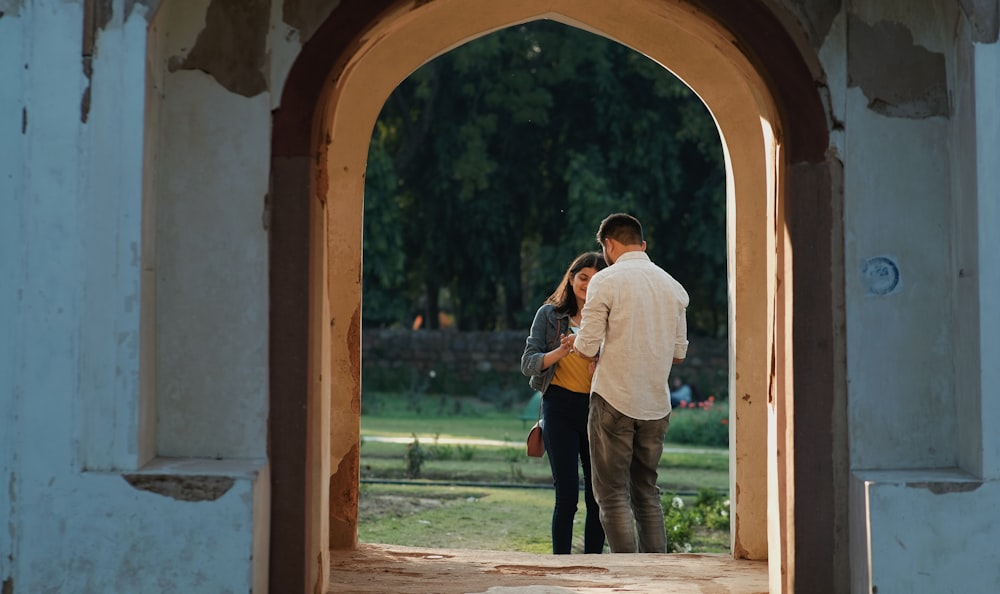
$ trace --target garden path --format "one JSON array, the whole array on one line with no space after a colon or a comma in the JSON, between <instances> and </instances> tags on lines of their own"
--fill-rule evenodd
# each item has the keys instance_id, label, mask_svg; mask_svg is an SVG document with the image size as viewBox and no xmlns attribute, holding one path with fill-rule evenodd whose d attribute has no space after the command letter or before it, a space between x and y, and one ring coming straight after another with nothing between
<instances>
[{"instance_id":1,"label":"garden path","mask_svg":"<svg viewBox=\"0 0 1000 594\"><path fill-rule=\"evenodd\" d=\"M523 447L522 442L468 438L459 438L439 437L430 434L424 435L417 434L417 438L423 443L428 444L457 445L459 444L468 445L502 447L506 446L513 447ZM664 445L664 453L681 453L714 454L724 453L729 450L722 448L706 448L676 447ZM362 434L362 440L367 441L404 444L413 442L413 437L377 436Z\"/></svg>"}]
</instances>

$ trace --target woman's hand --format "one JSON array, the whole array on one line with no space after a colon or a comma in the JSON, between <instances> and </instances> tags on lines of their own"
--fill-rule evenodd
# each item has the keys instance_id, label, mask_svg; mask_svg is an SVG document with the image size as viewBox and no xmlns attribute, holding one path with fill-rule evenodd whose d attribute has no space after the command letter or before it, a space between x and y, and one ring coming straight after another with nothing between
<instances>
[{"instance_id":1,"label":"woman's hand","mask_svg":"<svg viewBox=\"0 0 1000 594\"><path fill-rule=\"evenodd\" d=\"M552 356L552 362L558 361L567 356L573 352L573 344L575 340L574 334L561 337L559 346L548 354Z\"/></svg>"},{"instance_id":2,"label":"woman's hand","mask_svg":"<svg viewBox=\"0 0 1000 594\"><path fill-rule=\"evenodd\" d=\"M560 344L558 347L546 353L543 358L543 369L547 369L557 362L564 358L573 352L573 344L575 340L575 335L567 335L561 337Z\"/></svg>"},{"instance_id":3,"label":"woman's hand","mask_svg":"<svg viewBox=\"0 0 1000 594\"><path fill-rule=\"evenodd\" d=\"M562 337L560 343L560 349L568 351L565 353L567 354L574 352L574 346L576 335L574 334L567 334Z\"/></svg>"}]
</instances>

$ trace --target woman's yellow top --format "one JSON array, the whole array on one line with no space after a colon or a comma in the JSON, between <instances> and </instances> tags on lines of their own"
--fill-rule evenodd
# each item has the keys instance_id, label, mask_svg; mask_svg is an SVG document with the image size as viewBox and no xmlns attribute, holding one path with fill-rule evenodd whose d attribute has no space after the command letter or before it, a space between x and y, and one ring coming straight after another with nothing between
<instances>
[{"instance_id":1,"label":"woman's yellow top","mask_svg":"<svg viewBox=\"0 0 1000 594\"><path fill-rule=\"evenodd\" d=\"M572 352L557 363L556 369L551 383L571 391L585 394L589 394L591 390L592 376L590 369L591 361L583 358Z\"/></svg>"}]
</instances>

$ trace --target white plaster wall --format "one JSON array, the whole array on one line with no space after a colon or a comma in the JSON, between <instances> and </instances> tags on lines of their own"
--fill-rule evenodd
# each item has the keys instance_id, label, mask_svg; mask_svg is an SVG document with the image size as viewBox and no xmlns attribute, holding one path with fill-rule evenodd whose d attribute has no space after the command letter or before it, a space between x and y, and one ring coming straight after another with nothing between
<instances>
[{"instance_id":1,"label":"white plaster wall","mask_svg":"<svg viewBox=\"0 0 1000 594\"><path fill-rule=\"evenodd\" d=\"M0 18L0 193L4 215L0 219L0 450L3 473L0 494L0 578L4 591L40 593L147 592L260 592L265 590L269 507L269 477L263 458L238 462L193 462L182 469L163 464L146 468L170 482L198 481L200 476L230 478L232 485L216 500L187 501L134 488L119 473L86 471L95 468L136 468L138 357L137 353L143 109L145 22L138 5L128 23L121 22L124 2L113 2L115 18L101 34L92 83L91 108L84 124L80 102L87 84L81 62L82 6L69 2L37 0ZM22 135L22 105L28 112Z\"/></svg>"},{"instance_id":2,"label":"white plaster wall","mask_svg":"<svg viewBox=\"0 0 1000 594\"><path fill-rule=\"evenodd\" d=\"M139 375L141 258L144 86L146 30L145 9L139 4L126 23L122 11L115 12L109 26L98 34L92 65L90 105L81 143L82 193L87 197L81 217L84 284L80 337L80 397L73 400L74 416L81 420L81 467L88 470L135 469L149 458L139 452Z\"/></svg>"},{"instance_id":3,"label":"white plaster wall","mask_svg":"<svg viewBox=\"0 0 1000 594\"><path fill-rule=\"evenodd\" d=\"M915 121L884 117L868 110L859 91L853 90L849 104L845 185L845 245L850 435L853 468L899 468L954 466L955 416L952 389L949 220L950 212L946 143L947 122L942 119ZM867 258L882 256L892 258L900 270L900 284L895 292L884 296L869 295L863 282L862 267ZM864 138L852 143L854 128L864 130Z\"/></svg>"},{"instance_id":4,"label":"white plaster wall","mask_svg":"<svg viewBox=\"0 0 1000 594\"><path fill-rule=\"evenodd\" d=\"M854 592L877 592L885 594L993 593L1000 583L1000 566L997 562L996 545L1000 524L996 503L1000 496L1000 483L995 481L982 484L968 482L970 477L957 471L942 470L933 473L879 472L862 474L858 479L867 498L870 531L871 586L856 579Z\"/></svg>"},{"instance_id":5,"label":"white plaster wall","mask_svg":"<svg viewBox=\"0 0 1000 594\"><path fill-rule=\"evenodd\" d=\"M945 55L952 113L949 118L898 121L868 112L859 89L849 90L847 132L849 155L846 224L851 445L852 456L851 523L852 592L995 592L1000 581L994 543L1000 538L1000 518L995 503L1000 492L996 469L1000 441L994 428L1000 419L1000 407L991 394L1000 380L996 291L999 287L1000 209L996 207L1000 84L998 47L971 44L966 22L954 14L955 5L939 2L917 5L872 1L858 9L867 21L896 20L909 25L918 44ZM880 251L897 257L902 275L902 289L885 297L865 296L858 271L850 265ZM877 161L881 174L864 166ZM858 468L913 469L867 471Z\"/></svg>"},{"instance_id":6,"label":"white plaster wall","mask_svg":"<svg viewBox=\"0 0 1000 594\"><path fill-rule=\"evenodd\" d=\"M215 501L184 501L134 488L118 474L95 473L67 474L50 473L41 468L24 479L16 529L20 537L15 558L14 592L57 594L204 592L241 594L264 591L266 572L254 579L254 554L266 556L266 533L259 535L265 546L255 544L254 525L265 525L270 506L260 490L269 480L261 467L244 469L215 469L212 474L234 478L233 486Z\"/></svg>"},{"instance_id":7,"label":"white plaster wall","mask_svg":"<svg viewBox=\"0 0 1000 594\"><path fill-rule=\"evenodd\" d=\"M19 435L18 421L22 397L19 381L24 327L19 318L25 285L23 220L27 206L24 191L24 159L26 138L22 133L24 50L23 19L11 10L0 21L0 91L0 213L0 284L0 585L12 574L11 557L15 543L10 529L17 488L16 446Z\"/></svg>"},{"instance_id":8,"label":"white plaster wall","mask_svg":"<svg viewBox=\"0 0 1000 594\"><path fill-rule=\"evenodd\" d=\"M264 207L268 186L270 141L270 96L266 93L249 98L231 93L202 71L179 70L164 73L160 143L158 149L156 200L156 350L157 452L159 456L245 458L266 456L268 300L267 236L264 224ZM195 4L174 2L161 7L156 26L168 28L159 67L190 50L205 19Z\"/></svg>"},{"instance_id":9,"label":"white plaster wall","mask_svg":"<svg viewBox=\"0 0 1000 594\"><path fill-rule=\"evenodd\" d=\"M951 211L948 142L951 122L943 117L912 119L882 116L869 109L861 89L848 88L845 117L845 276L847 319L848 404L851 466L866 469L945 467L956 465L956 440L951 309ZM950 33L945 20L929 5L920 10L908 3L864 3L868 7L877 6L878 14L861 16L866 19L890 19L912 26L916 44L927 44L929 51L947 51L942 42ZM887 295L870 295L863 281L862 267L867 259L884 256L894 260L901 274L898 289Z\"/></svg>"},{"instance_id":10,"label":"white plaster wall","mask_svg":"<svg viewBox=\"0 0 1000 594\"><path fill-rule=\"evenodd\" d=\"M3 416L13 424L2 454L7 474L4 478L5 511L11 516L2 529L12 540L3 552L4 564L10 563L10 584L19 588L31 566L28 538L39 538L26 532L26 517L55 516L56 510L37 499L48 484L71 476L78 451L75 446L80 433L73 416L73 400L78 394L84 260L82 256L84 214L80 180L80 100L84 85L80 55L81 10L76 6L38 1L23 7L19 15L6 15L1 19L4 73L4 103L19 121L25 107L25 125L18 121L14 135L0 134L5 156L18 155L3 164L12 192L1 195L11 210L4 209L2 242L4 295L16 294L10 332L3 332L0 337L11 357L1 357L9 364L0 398L6 399Z\"/></svg>"},{"instance_id":11,"label":"white plaster wall","mask_svg":"<svg viewBox=\"0 0 1000 594\"><path fill-rule=\"evenodd\" d=\"M1000 424L1000 325L1000 225L1000 139L1000 45L975 45L974 61L977 143L977 228L978 244L979 334L979 354L981 417L979 427L972 427L982 432L982 457L981 476L987 479L1000 480L1000 431L995 430Z\"/></svg>"},{"instance_id":12,"label":"white plaster wall","mask_svg":"<svg viewBox=\"0 0 1000 594\"><path fill-rule=\"evenodd\" d=\"M974 51L968 23L963 21L956 33L955 56L949 75L955 109L950 141L950 157L953 209L951 231L954 243L951 284L954 296L951 313L954 320L954 347L956 424L960 429L957 435L957 466L977 476L982 466L983 432L975 429L981 427L982 401L979 311L978 216L977 127Z\"/></svg>"},{"instance_id":13,"label":"white plaster wall","mask_svg":"<svg viewBox=\"0 0 1000 594\"><path fill-rule=\"evenodd\" d=\"M143 124L142 171L142 196L141 287L139 399L139 458L144 461L153 458L156 454L157 412L156 397L157 326L156 291L156 194L160 177L157 167L162 132L161 105L164 93L163 72L156 60L161 54L165 32L151 26L147 28L144 73L145 88Z\"/></svg>"}]
</instances>

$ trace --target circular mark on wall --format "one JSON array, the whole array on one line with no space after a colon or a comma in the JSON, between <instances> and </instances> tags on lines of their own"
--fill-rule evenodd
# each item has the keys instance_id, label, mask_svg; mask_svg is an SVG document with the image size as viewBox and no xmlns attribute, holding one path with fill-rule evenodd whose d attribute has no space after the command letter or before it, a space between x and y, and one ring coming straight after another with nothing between
<instances>
[{"instance_id":1,"label":"circular mark on wall","mask_svg":"<svg viewBox=\"0 0 1000 594\"><path fill-rule=\"evenodd\" d=\"M886 256L871 257L863 263L861 270L862 282L866 288L869 295L882 296L894 293L900 286L900 274L898 265L893 258Z\"/></svg>"}]
</instances>

